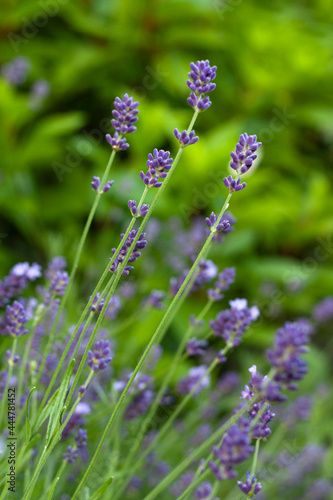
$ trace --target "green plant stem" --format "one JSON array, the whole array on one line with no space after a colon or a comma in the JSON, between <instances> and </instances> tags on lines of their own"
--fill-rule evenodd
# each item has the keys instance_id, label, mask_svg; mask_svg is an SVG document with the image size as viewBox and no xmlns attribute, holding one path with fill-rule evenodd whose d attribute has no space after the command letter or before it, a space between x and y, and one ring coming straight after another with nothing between
<instances>
[{"instance_id":1,"label":"green plant stem","mask_svg":"<svg viewBox=\"0 0 333 500\"><path fill-rule=\"evenodd\" d=\"M181 343L180 343L172 363L164 380L144 421L140 426L140 430L133 446L130 450L127 458L123 466L124 471L128 470L130 464L141 445L142 441L159 405L168 384L181 357L183 351L191 334L193 333L194 326L190 325L182 339ZM198 316L197 320L203 319L211 307L213 302L209 300ZM117 494L116 498L121 494L123 490L127 485L127 482Z\"/></svg>"},{"instance_id":2,"label":"green plant stem","mask_svg":"<svg viewBox=\"0 0 333 500\"><path fill-rule=\"evenodd\" d=\"M165 477L143 500L151 500L155 499L160 492L162 491L190 466L191 463L203 454L206 449L216 443L227 430L252 406L253 402L250 402L242 408L238 413L234 415L223 425L208 438L203 444L198 447L184 460Z\"/></svg>"},{"instance_id":3,"label":"green plant stem","mask_svg":"<svg viewBox=\"0 0 333 500\"><path fill-rule=\"evenodd\" d=\"M2 399L1 401L0 414L0 430L2 427L2 422L4 417L5 405L7 400L8 402L8 389L13 370L13 365L14 365L13 361L15 356L17 345L17 337L14 337L10 359L8 361L9 366L8 373Z\"/></svg>"},{"instance_id":4,"label":"green plant stem","mask_svg":"<svg viewBox=\"0 0 333 500\"><path fill-rule=\"evenodd\" d=\"M53 324L43 356L42 362L36 378L36 384L37 384L44 370L47 358L50 351L60 317L63 311L69 295L78 267L83 248L92 222L100 200L100 198L103 193L98 191L91 209L82 234L76 251L72 268L69 278L69 281L64 294L59 305L59 309ZM116 154L116 150L112 150L110 157L102 178L101 185L103 186L108 176L114 159Z\"/></svg>"},{"instance_id":5,"label":"green plant stem","mask_svg":"<svg viewBox=\"0 0 333 500\"><path fill-rule=\"evenodd\" d=\"M260 438L256 440L255 450L253 458L252 466L251 471L251 479L255 474L257 464L259 451L260 445Z\"/></svg>"},{"instance_id":6,"label":"green plant stem","mask_svg":"<svg viewBox=\"0 0 333 500\"><path fill-rule=\"evenodd\" d=\"M175 307L177 301L186 287L194 272L198 264L198 259L201 260L204 247L187 277L184 281L179 291L172 302L167 312L164 316L158 328L148 344L120 397L118 402L111 416L93 457L86 470L82 479L73 495L72 500L76 499L78 494L90 473L107 437L108 433L111 428L120 408L140 368L148 355L151 348L158 339L167 321L169 315ZM180 159L184 149L180 147L177 153L170 170L162 185L158 190L152 202L149 207L147 214L143 219L132 244L128 251L127 255L117 274L115 282L117 284L121 276L122 271L125 267L130 256L139 238L155 207L163 193ZM187 131L189 133L192 129L198 115L198 111L195 111ZM213 234L212 232L207 240L211 241ZM232 196L230 192L228 199Z\"/></svg>"}]
</instances>

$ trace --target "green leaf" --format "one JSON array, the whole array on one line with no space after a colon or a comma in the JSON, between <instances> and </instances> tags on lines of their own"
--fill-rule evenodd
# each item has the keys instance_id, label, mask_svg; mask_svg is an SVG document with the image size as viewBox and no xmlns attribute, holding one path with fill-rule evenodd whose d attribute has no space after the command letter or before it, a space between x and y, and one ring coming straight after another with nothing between
<instances>
[{"instance_id":1,"label":"green leaf","mask_svg":"<svg viewBox=\"0 0 333 500\"><path fill-rule=\"evenodd\" d=\"M56 487L57 483L59 479L59 477L56 477L53 482L50 489L49 493L47 497L47 500L52 500L53 494Z\"/></svg>"},{"instance_id":2,"label":"green leaf","mask_svg":"<svg viewBox=\"0 0 333 500\"><path fill-rule=\"evenodd\" d=\"M68 367L61 384L59 390L57 397L51 410L49 422L46 434L46 445L47 447L55 432L59 427L60 416L62 413L66 395L70 382L71 377L73 372L75 363L75 359L72 360Z\"/></svg>"},{"instance_id":3,"label":"green leaf","mask_svg":"<svg viewBox=\"0 0 333 500\"><path fill-rule=\"evenodd\" d=\"M90 498L90 500L98 500L107 490L113 481L113 476L112 476L104 483L98 488Z\"/></svg>"},{"instance_id":4,"label":"green leaf","mask_svg":"<svg viewBox=\"0 0 333 500\"><path fill-rule=\"evenodd\" d=\"M27 399L26 404L26 416L25 429L25 433L26 443L28 442L31 436L31 430L30 419L29 406L30 398L32 394L32 393L36 388L37 387L33 387L30 392Z\"/></svg>"},{"instance_id":5,"label":"green leaf","mask_svg":"<svg viewBox=\"0 0 333 500\"><path fill-rule=\"evenodd\" d=\"M34 426L33 427L33 431L34 433L38 431L38 430L48 417L52 409L54 403L59 391L59 387L51 397L45 406L42 410Z\"/></svg>"}]
</instances>

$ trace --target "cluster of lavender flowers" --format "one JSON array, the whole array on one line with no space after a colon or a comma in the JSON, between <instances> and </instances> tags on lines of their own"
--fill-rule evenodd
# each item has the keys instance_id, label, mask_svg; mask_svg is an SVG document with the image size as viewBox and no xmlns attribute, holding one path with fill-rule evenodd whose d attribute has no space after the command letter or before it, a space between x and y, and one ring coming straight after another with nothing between
<instances>
[{"instance_id":1,"label":"cluster of lavender flowers","mask_svg":"<svg viewBox=\"0 0 333 500\"><path fill-rule=\"evenodd\" d=\"M3 418L8 384L17 383L19 421L28 416L25 428L27 445L22 453L24 460L31 460L36 470L25 492L20 478L21 497L27 500L33 498L38 476L51 456L60 467L60 476L71 466L73 483L84 474L71 498L77 498L101 451L107 447L108 458L107 477L98 478L103 494L117 498L159 499L163 488L168 488L168 495L181 499L192 497L199 500L215 500L227 481L236 479L238 465L253 459L251 470L237 484L239 491L248 498L265 494L265 481L257 482L261 475L258 459L259 444L268 440L272 432L270 425L275 416L272 405L286 400L288 391L295 391L308 370L305 355L314 329L305 319L287 323L277 330L273 346L266 354L269 370L266 376L261 375L254 364L249 370L251 377L239 396L240 375L223 368L252 328L255 335L255 323L260 314L259 308L243 298L231 298L231 286L236 280L236 268L228 267L220 271L215 262L207 257L210 243L221 243L236 221L227 209L232 194L246 188L240 177L252 167L261 144L255 135L241 134L230 164L238 178L224 177L227 199L218 216L213 212L197 226L180 235L177 246L184 244L184 262L177 265L178 277L170 279L170 293L155 289L143 297L139 287L128 280L115 292L119 281L134 269L133 265L147 246L145 228L155 203L165 187L184 149L198 141L192 126L198 114L208 109L212 104L207 94L215 89L216 67L206 60L191 63L187 85L191 92L187 102L195 112L189 130L173 130L180 147L174 161L169 151L155 148L148 156L146 173L140 172L144 191L139 203L130 198L128 206L132 219L126 231L121 233L119 247L112 249L112 255L78 322L69 326L65 305L74 273L68 274L66 259L55 256L44 271L38 264L18 263L0 283L0 333L12 341L12 349L6 351L0 376L0 424ZM111 188L113 181L106 181L115 153L129 147L126 136L136 131L139 103L125 93L123 98L115 98L112 123L115 133L105 136L112 149L109 163L102 178L94 176L90 186L97 192L96 199ZM190 316L187 330L182 333L177 352L171 362L168 341L160 345L182 300L192 294L194 304L204 297L206 303L203 310ZM285 429L290 429L300 420L305 421L310 417L312 400L304 396L292 403L283 416ZM146 332L147 319L151 309L163 316L136 365L128 366L132 350L141 350L140 327ZM318 324L332 319L332 298L328 297L316 306L313 315ZM140 301L139 311L130 317L128 303L138 297ZM158 188L152 205L144 203L149 188ZM100 420L103 433L95 453L93 443ZM189 467L197 466L197 472L175 465L178 454ZM47 442L40 447L36 439L43 425ZM171 444L177 452L169 454L169 461L162 456ZM35 287L36 297L30 294L34 281L41 278L43 282ZM148 266L147 275L155 279L154 266ZM23 337L19 354L15 351L19 337ZM62 447L62 453L52 453L55 446ZM330 484L322 483L320 487L328 492ZM118 427L107 436L115 421ZM35 395L31 390L32 385L38 387ZM114 476L114 484L110 484L109 475ZM224 298L227 305L219 307ZM227 411L232 416L226 421Z\"/></svg>"}]
</instances>

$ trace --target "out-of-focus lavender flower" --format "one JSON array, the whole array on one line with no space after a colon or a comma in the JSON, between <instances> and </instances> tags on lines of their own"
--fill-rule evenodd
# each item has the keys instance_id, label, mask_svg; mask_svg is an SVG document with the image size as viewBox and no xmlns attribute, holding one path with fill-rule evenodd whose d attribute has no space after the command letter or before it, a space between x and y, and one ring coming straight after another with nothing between
<instances>
[{"instance_id":1,"label":"out-of-focus lavender flower","mask_svg":"<svg viewBox=\"0 0 333 500\"><path fill-rule=\"evenodd\" d=\"M45 275L47 279L51 280L57 271L61 271L65 269L66 269L67 265L66 259L65 258L61 256L57 256L52 259L49 264L45 272Z\"/></svg>"},{"instance_id":2,"label":"out-of-focus lavender flower","mask_svg":"<svg viewBox=\"0 0 333 500\"><path fill-rule=\"evenodd\" d=\"M266 404L266 408L262 414L257 422L251 426L251 437L255 439L267 438L271 433L271 431L268 425L275 416L275 414L271 412L271 406ZM262 401L258 403L254 403L248 411L248 415L253 421L265 403Z\"/></svg>"},{"instance_id":3,"label":"out-of-focus lavender flower","mask_svg":"<svg viewBox=\"0 0 333 500\"><path fill-rule=\"evenodd\" d=\"M79 449L85 447L87 442L87 431L83 429L79 429L77 434L75 437L76 447Z\"/></svg>"},{"instance_id":4,"label":"out-of-focus lavender flower","mask_svg":"<svg viewBox=\"0 0 333 500\"><path fill-rule=\"evenodd\" d=\"M8 363L14 364L13 365L18 363L20 359L20 356L18 355L14 355L13 359L12 356L12 352L9 350L6 351L6 356Z\"/></svg>"},{"instance_id":5,"label":"out-of-focus lavender flower","mask_svg":"<svg viewBox=\"0 0 333 500\"><path fill-rule=\"evenodd\" d=\"M155 487L170 471L170 467L168 463L164 461L158 460L154 452L147 455L147 464L149 468L148 483L151 486Z\"/></svg>"},{"instance_id":6,"label":"out-of-focus lavender flower","mask_svg":"<svg viewBox=\"0 0 333 500\"><path fill-rule=\"evenodd\" d=\"M158 309L164 309L164 305L163 301L165 298L165 292L160 290L152 290L148 297L144 301L146 306L152 307Z\"/></svg>"},{"instance_id":7,"label":"out-of-focus lavender flower","mask_svg":"<svg viewBox=\"0 0 333 500\"><path fill-rule=\"evenodd\" d=\"M11 84L15 86L18 86L22 84L26 81L28 73L29 73L31 66L29 59L23 56L17 56L7 63L2 64L1 69L1 73L4 79Z\"/></svg>"},{"instance_id":8,"label":"out-of-focus lavender flower","mask_svg":"<svg viewBox=\"0 0 333 500\"><path fill-rule=\"evenodd\" d=\"M27 321L27 319L24 306L20 303L18 301L14 301L12 305L13 306L7 305L6 309L5 320L5 332L13 337L16 337L25 335L29 332L25 328L25 324Z\"/></svg>"},{"instance_id":9,"label":"out-of-focus lavender flower","mask_svg":"<svg viewBox=\"0 0 333 500\"><path fill-rule=\"evenodd\" d=\"M2 307L8 303L11 299L17 296L28 286L29 282L33 281L41 276L41 268L38 264L34 263L30 266L27 261L23 263L18 263L10 270L9 275L4 277L3 280L0 280L0 307Z\"/></svg>"},{"instance_id":10,"label":"out-of-focus lavender flower","mask_svg":"<svg viewBox=\"0 0 333 500\"><path fill-rule=\"evenodd\" d=\"M222 232L228 230L230 226L230 224L228 220L221 220L217 223L217 218L214 212L212 212L210 216L210 217L205 219L207 225L210 229L211 232Z\"/></svg>"},{"instance_id":11,"label":"out-of-focus lavender flower","mask_svg":"<svg viewBox=\"0 0 333 500\"><path fill-rule=\"evenodd\" d=\"M211 497L213 490L211 483L207 482L203 482L196 490L196 498L199 500L209 500Z\"/></svg>"},{"instance_id":12,"label":"out-of-focus lavender flower","mask_svg":"<svg viewBox=\"0 0 333 500\"><path fill-rule=\"evenodd\" d=\"M129 391L132 398L126 409L125 416L125 420L131 420L140 416L146 413L153 401L154 397L154 387L153 378L149 375L138 372ZM125 387L131 375L132 374L128 374L125 379L115 382L114 387L115 391L122 391Z\"/></svg>"},{"instance_id":13,"label":"out-of-focus lavender flower","mask_svg":"<svg viewBox=\"0 0 333 500\"><path fill-rule=\"evenodd\" d=\"M73 414L69 420L64 430L62 435L62 439L65 439L72 434L73 434L73 430L85 426L85 417L91 413L91 409L90 405L86 402L79 402L76 407Z\"/></svg>"},{"instance_id":14,"label":"out-of-focus lavender flower","mask_svg":"<svg viewBox=\"0 0 333 500\"><path fill-rule=\"evenodd\" d=\"M267 350L267 358L274 370L273 381L281 385L281 387L289 390L293 390L297 389L296 382L302 379L307 372L307 362L301 358L301 355L307 352L307 345L309 341L309 329L303 323L295 322L287 322L283 327L277 330L273 349Z\"/></svg>"},{"instance_id":15,"label":"out-of-focus lavender flower","mask_svg":"<svg viewBox=\"0 0 333 500\"><path fill-rule=\"evenodd\" d=\"M188 134L186 130L179 132L177 128L174 129L174 134L179 143L181 148L194 144L199 141L199 137L195 135L195 131L193 130Z\"/></svg>"},{"instance_id":16,"label":"out-of-focus lavender flower","mask_svg":"<svg viewBox=\"0 0 333 500\"><path fill-rule=\"evenodd\" d=\"M45 79L37 79L33 84L30 91L29 104L30 109L36 111L40 109L44 101L50 93L50 83Z\"/></svg>"},{"instance_id":17,"label":"out-of-focus lavender flower","mask_svg":"<svg viewBox=\"0 0 333 500\"><path fill-rule=\"evenodd\" d=\"M159 179L164 179L171 167L173 160L170 156L170 151L158 150L155 147L153 154L149 153L147 163L148 170L146 175L142 170L140 173L140 177L143 181L146 186L150 188L159 188L162 184Z\"/></svg>"},{"instance_id":18,"label":"out-of-focus lavender flower","mask_svg":"<svg viewBox=\"0 0 333 500\"><path fill-rule=\"evenodd\" d=\"M212 91L216 88L216 84L210 82L215 79L217 67L215 66L211 66L209 60L202 60L195 63L191 62L190 65L191 70L188 74L190 80L187 80L187 85L191 91L198 95L204 94Z\"/></svg>"},{"instance_id":19,"label":"out-of-focus lavender flower","mask_svg":"<svg viewBox=\"0 0 333 500\"><path fill-rule=\"evenodd\" d=\"M120 150L125 150L129 148L129 144L128 144L126 139L121 137L116 131L113 136L113 138L110 134L106 134L106 138L107 142L111 145L113 149L117 151Z\"/></svg>"},{"instance_id":20,"label":"out-of-focus lavender flower","mask_svg":"<svg viewBox=\"0 0 333 500\"><path fill-rule=\"evenodd\" d=\"M209 342L200 340L193 338L187 342L187 352L189 356L201 355L205 353L205 350Z\"/></svg>"},{"instance_id":21,"label":"out-of-focus lavender flower","mask_svg":"<svg viewBox=\"0 0 333 500\"><path fill-rule=\"evenodd\" d=\"M99 189L101 184L100 179L99 177L93 176L93 180L91 183L92 188L100 193L104 193L110 190L115 181L112 180L107 182L104 186L101 191Z\"/></svg>"},{"instance_id":22,"label":"out-of-focus lavender flower","mask_svg":"<svg viewBox=\"0 0 333 500\"><path fill-rule=\"evenodd\" d=\"M180 477L177 482L174 483L170 489L172 495L176 498L177 498L189 487L192 482L194 477L194 473L191 471L187 471L181 476Z\"/></svg>"},{"instance_id":23,"label":"out-of-focus lavender flower","mask_svg":"<svg viewBox=\"0 0 333 500\"><path fill-rule=\"evenodd\" d=\"M217 275L218 271L218 268L212 260L206 259L208 260L201 260L198 265L198 273L192 286L191 293L197 291L204 287L207 283L211 282ZM176 295L185 279L188 273L188 269L185 269L179 278L174 277L170 279L170 291L172 295Z\"/></svg>"},{"instance_id":24,"label":"out-of-focus lavender flower","mask_svg":"<svg viewBox=\"0 0 333 500\"><path fill-rule=\"evenodd\" d=\"M78 454L78 450L77 448L73 448L70 446L68 446L66 452L67 453L64 453L62 457L65 462L69 463L73 463L76 461Z\"/></svg>"},{"instance_id":25,"label":"out-of-focus lavender flower","mask_svg":"<svg viewBox=\"0 0 333 500\"><path fill-rule=\"evenodd\" d=\"M256 481L256 477L254 476L251 477L251 473L247 471L247 479L245 483L240 482L242 481L237 481L237 484L241 491L247 495L252 492L252 495L256 495L262 488L262 487L261 483L257 482Z\"/></svg>"},{"instance_id":26,"label":"out-of-focus lavender flower","mask_svg":"<svg viewBox=\"0 0 333 500\"><path fill-rule=\"evenodd\" d=\"M313 481L307 489L303 500L330 500L332 497L333 487L333 483L326 479L321 478Z\"/></svg>"},{"instance_id":27,"label":"out-of-focus lavender flower","mask_svg":"<svg viewBox=\"0 0 333 500\"><path fill-rule=\"evenodd\" d=\"M236 145L236 152L231 152L230 155L232 159L230 163L230 167L236 171L240 175L247 172L251 167L254 160L258 157L254 153L261 147L262 143L257 142L257 135L252 135L248 136L248 133L240 134L239 141Z\"/></svg>"},{"instance_id":28,"label":"out-of-focus lavender flower","mask_svg":"<svg viewBox=\"0 0 333 500\"><path fill-rule=\"evenodd\" d=\"M149 209L149 205L147 204L143 204L139 207L139 211L137 205L137 204L135 200L129 200L128 202L128 206L131 213L133 217L145 217L147 214Z\"/></svg>"},{"instance_id":29,"label":"out-of-focus lavender flower","mask_svg":"<svg viewBox=\"0 0 333 500\"><path fill-rule=\"evenodd\" d=\"M235 280L236 272L235 267L226 268L218 275L218 279L215 284L213 288L207 290L207 295L210 300L215 301L221 300L224 296L223 292L228 290L231 284L233 284Z\"/></svg>"},{"instance_id":30,"label":"out-of-focus lavender flower","mask_svg":"<svg viewBox=\"0 0 333 500\"><path fill-rule=\"evenodd\" d=\"M247 185L245 182L241 183L241 179L240 177L236 180L235 178L234 180L230 174L229 176L224 178L223 181L224 185L227 187L230 192L236 192L241 190L245 188Z\"/></svg>"},{"instance_id":31,"label":"out-of-focus lavender flower","mask_svg":"<svg viewBox=\"0 0 333 500\"><path fill-rule=\"evenodd\" d=\"M111 298L105 313L105 315L108 319L112 320L116 319L121 308L121 301L119 296L114 294L112 298Z\"/></svg>"},{"instance_id":32,"label":"out-of-focus lavender flower","mask_svg":"<svg viewBox=\"0 0 333 500\"><path fill-rule=\"evenodd\" d=\"M252 322L256 320L260 314L258 308L255 306L248 308L246 299L238 299L229 301L230 309L222 311L218 314L215 320L211 320L209 323L215 335L224 339L229 344L233 346L237 346L240 344L243 335Z\"/></svg>"},{"instance_id":33,"label":"out-of-focus lavender flower","mask_svg":"<svg viewBox=\"0 0 333 500\"><path fill-rule=\"evenodd\" d=\"M327 451L324 447L313 443L308 443L296 456L287 452L283 452L284 456L279 460L283 463L288 463L288 470L289 476L286 482L289 485L295 485L304 484L304 478L308 474L313 472L321 467L325 458Z\"/></svg>"},{"instance_id":34,"label":"out-of-focus lavender flower","mask_svg":"<svg viewBox=\"0 0 333 500\"><path fill-rule=\"evenodd\" d=\"M255 448L251 444L251 440L249 432L249 426L244 426L240 427L238 424L234 424L228 429L220 446L213 446L213 453L216 461L210 461L209 465L216 478L219 480L234 478L236 474L233 469L234 465L238 464L246 460L251 455Z\"/></svg>"},{"instance_id":35,"label":"out-of-focus lavender flower","mask_svg":"<svg viewBox=\"0 0 333 500\"><path fill-rule=\"evenodd\" d=\"M56 295L60 297L64 295L67 286L69 281L69 276L67 272L65 271L56 271L52 278L50 286L50 291Z\"/></svg>"},{"instance_id":36,"label":"out-of-focus lavender flower","mask_svg":"<svg viewBox=\"0 0 333 500\"><path fill-rule=\"evenodd\" d=\"M328 296L318 303L313 310L312 314L314 319L320 323L324 323L329 321L333 319L333 298L332 296Z\"/></svg>"},{"instance_id":37,"label":"out-of-focus lavender flower","mask_svg":"<svg viewBox=\"0 0 333 500\"><path fill-rule=\"evenodd\" d=\"M194 395L198 395L201 391L209 387L210 383L210 376L206 374L207 368L204 364L200 366L194 367L189 370L189 374L185 377L180 380L177 386L177 390L180 395L185 395L191 392L198 383L198 385L195 390ZM202 379L200 383L198 382Z\"/></svg>"},{"instance_id":38,"label":"out-of-focus lavender flower","mask_svg":"<svg viewBox=\"0 0 333 500\"><path fill-rule=\"evenodd\" d=\"M100 297L100 293L98 291L97 293L93 299L91 306L91 311L94 312L101 312L101 311L103 308L105 302L103 298L99 301Z\"/></svg>"},{"instance_id":39,"label":"out-of-focus lavender flower","mask_svg":"<svg viewBox=\"0 0 333 500\"><path fill-rule=\"evenodd\" d=\"M97 372L102 370L106 368L111 363L112 359L111 355L110 342L108 341L97 341L94 347L94 351L88 351L88 365L92 371Z\"/></svg>"},{"instance_id":40,"label":"out-of-focus lavender flower","mask_svg":"<svg viewBox=\"0 0 333 500\"><path fill-rule=\"evenodd\" d=\"M313 407L313 399L309 396L300 396L292 403L289 406L286 410L282 415L282 420L288 427L292 427L302 420L308 420L311 415Z\"/></svg>"},{"instance_id":41,"label":"out-of-focus lavender flower","mask_svg":"<svg viewBox=\"0 0 333 500\"><path fill-rule=\"evenodd\" d=\"M238 388L240 381L240 376L235 372L226 372L218 381L217 385L219 394L223 394L223 395L232 393L236 388Z\"/></svg>"},{"instance_id":42,"label":"out-of-focus lavender flower","mask_svg":"<svg viewBox=\"0 0 333 500\"><path fill-rule=\"evenodd\" d=\"M118 265L122 263L126 257L127 253L133 242L137 234L137 230L131 230L125 242L116 257L110 269L111 272L116 272ZM132 253L128 260L128 263L134 263L141 254L140 250L145 248L147 243L145 239L146 233L142 233L136 243ZM122 271L122 275L128 275L129 273L135 267L126 265ZM117 249L113 248L111 253L115 254ZM124 236L124 233L120 235L121 241Z\"/></svg>"},{"instance_id":43,"label":"out-of-focus lavender flower","mask_svg":"<svg viewBox=\"0 0 333 500\"><path fill-rule=\"evenodd\" d=\"M138 110L139 102L135 101L133 97L129 97L127 93L125 93L123 99L116 97L114 104L115 110L112 111L112 115L115 117L111 121L112 126L113 126L118 134L125 134L132 133L136 131L136 127L134 125L138 120L137 116L139 112Z\"/></svg>"}]
</instances>

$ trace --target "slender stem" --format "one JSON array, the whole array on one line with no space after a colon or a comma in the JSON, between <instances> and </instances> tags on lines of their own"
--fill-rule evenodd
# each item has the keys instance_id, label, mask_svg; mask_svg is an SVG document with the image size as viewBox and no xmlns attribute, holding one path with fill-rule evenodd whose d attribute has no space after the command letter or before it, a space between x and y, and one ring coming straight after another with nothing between
<instances>
[{"instance_id":1,"label":"slender stem","mask_svg":"<svg viewBox=\"0 0 333 500\"><path fill-rule=\"evenodd\" d=\"M0 412L0 428L2 427L2 423L4 416L5 406L5 402L8 401L8 389L13 370L14 360L15 355L17 346L17 337L14 337L10 359L8 361L9 366L8 373L1 403Z\"/></svg>"},{"instance_id":2,"label":"slender stem","mask_svg":"<svg viewBox=\"0 0 333 500\"><path fill-rule=\"evenodd\" d=\"M152 500L156 498L161 491L162 491L171 483L190 466L192 462L202 455L207 448L211 446L218 441L225 432L249 409L253 402L249 402L247 405L242 408L239 412L234 415L223 425L208 438L203 444L198 447L164 478L143 500Z\"/></svg>"},{"instance_id":3,"label":"slender stem","mask_svg":"<svg viewBox=\"0 0 333 500\"><path fill-rule=\"evenodd\" d=\"M255 474L257 463L258 457L260 445L260 439L257 439L256 441L255 450L253 458L252 466L251 471L251 479Z\"/></svg>"}]
</instances>

